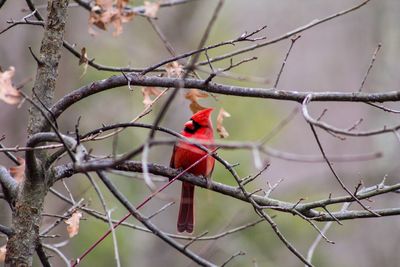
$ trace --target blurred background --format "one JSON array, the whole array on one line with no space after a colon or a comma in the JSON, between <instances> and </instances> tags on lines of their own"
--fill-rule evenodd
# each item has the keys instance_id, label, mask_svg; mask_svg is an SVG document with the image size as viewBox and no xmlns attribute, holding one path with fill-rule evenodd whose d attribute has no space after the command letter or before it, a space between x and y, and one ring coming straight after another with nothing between
<instances>
[{"instance_id":1,"label":"blurred background","mask_svg":"<svg viewBox=\"0 0 400 267\"><path fill-rule=\"evenodd\" d=\"M364 92L381 92L399 90L399 55L400 33L398 27L399 1L393 0L372 1L360 9L301 33L291 52L278 86L281 90L354 92L359 88L378 43L383 45L364 86ZM338 0L334 1L294 1L228 0L225 4L207 43L212 44L236 38L244 32L251 32L267 24L267 29L259 35L272 39L317 19L323 18L354 5L361 1ZM72 3L65 38L79 50L85 46L89 58L95 58L97 63L114 66L145 67L171 57L145 17L138 17L123 25L123 33L117 37L113 36L111 27L107 32L96 29L98 33L95 37L88 35L88 12ZM333 225L326 235L336 244L321 242L316 251L313 262L317 266L398 266L400 256L398 252L400 223L399 216L375 219L360 219ZM318 129L317 131L328 156L382 152L382 157L367 161L334 163L334 168L351 190L362 180L366 186L378 184L385 175L389 184L399 182L400 167L398 153L400 145L394 134L341 140ZM301 262L280 242L268 224L263 222L246 230L212 241L199 241L191 246L192 250L219 265L239 250L247 253L230 262L230 266L301 266ZM248 189L267 188L267 182L272 184L284 179L270 197L295 203L301 198L311 201L345 194L324 162L310 163L291 161L262 155L263 160L272 164ZM222 107L232 115L223 122L230 135L228 140L255 141L265 136L299 105L291 102L226 96L201 100L201 104L218 109ZM80 130L83 134L102 125L130 121L144 109L141 88L121 87L92 96L69 108L59 119L58 124L62 132L72 131L80 115ZM212 0L199 0L180 5L160 9L156 23L179 54L196 48L218 1ZM196 235L208 231L213 235L258 219L251 206L225 196L201 189L196 189ZM122 266L196 266L185 257L149 233L121 227L116 231ZM4 71L13 65L17 70L13 82L19 84L35 76L36 66L28 47L38 54L43 31L39 26L20 25L0 35L0 65ZM233 74L270 81L265 83L222 78L216 78L215 82L242 86L268 88L272 87L291 41L286 40L233 58L234 62L254 56L259 58L233 69ZM362 117L363 121L358 130L374 129L399 124L397 116L360 103L311 103L310 113L317 118L326 107L325 121L341 128L349 128ZM319 150L309 127L298 113L291 122L266 144L270 148L301 155L319 155ZM85 75L77 59L64 49L60 63L56 100L76 88L120 73L101 72L89 67ZM4 146L25 146L28 103L23 104L20 109L0 102L0 135L5 135ZM293 216L271 211L282 232L304 256L318 233L305 221ZM107 225L84 214L79 234L71 239L62 250L68 259L76 258L108 229ZM102 210L97 196L86 177L77 175L65 181L76 200L83 198L90 208ZM182 90L163 120L161 125L178 131L191 115L188 103ZM150 192L141 180L112 174L112 179L133 204L140 203ZM236 169L242 177L258 173L251 151L222 150L218 153L231 163L240 163ZM112 238L107 238L79 266L111 266L115 265ZM128 129L118 135L117 150L122 153L134 148L145 140L148 131L141 129ZM24 1L8 1L0 10L0 29L7 27L6 20L18 20L29 13ZM176 233L177 203L154 218L153 222L166 232ZM172 147L152 147L149 161L168 165ZM70 207L49 193L45 213L62 214ZM391 194L374 198L371 207L398 207L398 195ZM127 211L103 189L113 219L120 219ZM86 144L98 155L109 155L112 150L112 140ZM236 183L222 166L216 165L213 180L231 185ZM156 199L144 207L143 212L149 216L165 204L166 200ZM0 205L0 223L10 226L10 213L8 205L3 201ZM249 45L242 43L235 46L226 46L209 52L210 58ZM54 233L61 235L49 243L58 243L68 239L64 224L60 224ZM152 123L163 101L159 101L141 122ZM176 183L164 193L177 200L180 194L180 183ZM0 164L11 168L12 162L0 153ZM45 14L46 1L34 1L41 13ZM229 66L229 61L214 63L214 69ZM67 196L64 186L60 183L54 186ZM400 109L399 103L386 103L387 107ZM24 90L29 93L34 82L25 84ZM53 219L43 218L43 225L51 223ZM133 5L142 5L143 1L129 1ZM56 266L62 266L62 262L55 258ZM207 74L199 72L201 78L207 78ZM6 242L1 236L0 246Z\"/></svg>"}]
</instances>

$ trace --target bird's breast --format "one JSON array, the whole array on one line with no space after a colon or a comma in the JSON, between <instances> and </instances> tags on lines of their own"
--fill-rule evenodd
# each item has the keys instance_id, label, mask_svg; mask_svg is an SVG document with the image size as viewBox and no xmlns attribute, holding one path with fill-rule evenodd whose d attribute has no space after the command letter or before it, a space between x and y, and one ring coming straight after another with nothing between
<instances>
[{"instance_id":1,"label":"bird's breast","mask_svg":"<svg viewBox=\"0 0 400 267\"><path fill-rule=\"evenodd\" d=\"M207 153L196 146L183 142L177 144L174 157L174 164L175 168L180 168L185 169L189 167L202 158ZM209 176L213 170L214 164L214 157L208 156L202 160L194 166L187 171L193 174L198 175Z\"/></svg>"}]
</instances>

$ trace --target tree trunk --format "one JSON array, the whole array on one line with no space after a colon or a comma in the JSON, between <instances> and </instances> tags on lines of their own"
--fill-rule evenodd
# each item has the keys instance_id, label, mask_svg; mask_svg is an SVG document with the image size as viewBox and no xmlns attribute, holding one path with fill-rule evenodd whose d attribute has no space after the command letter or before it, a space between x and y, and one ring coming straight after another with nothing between
<instances>
[{"instance_id":1,"label":"tree trunk","mask_svg":"<svg viewBox=\"0 0 400 267\"><path fill-rule=\"evenodd\" d=\"M46 158L44 153L36 153L37 157L32 160L26 160L26 180L19 187L15 206L13 210L12 226L14 231L14 235L9 240L7 244L6 266L32 266L33 258L34 253L39 241L39 230L44 199L48 191L49 186L48 181L48 170L44 170L40 167ZM56 81L58 77L58 65L61 55L68 3L68 0L49 0L47 10L47 19L45 25L45 30L40 50L40 56L36 58L38 66L34 87L35 94L33 98L38 105L42 105L37 101L38 97L47 108L51 105L54 94ZM29 111L29 117L28 132L29 136L42 131L48 131L49 127L47 122L41 111L32 106ZM37 14L36 18L41 18Z\"/></svg>"}]
</instances>

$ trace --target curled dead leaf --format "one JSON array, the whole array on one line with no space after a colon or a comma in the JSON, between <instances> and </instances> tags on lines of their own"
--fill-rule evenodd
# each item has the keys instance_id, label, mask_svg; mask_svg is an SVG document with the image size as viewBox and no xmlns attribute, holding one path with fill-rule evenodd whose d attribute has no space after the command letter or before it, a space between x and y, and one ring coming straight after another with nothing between
<instances>
[{"instance_id":1,"label":"curled dead leaf","mask_svg":"<svg viewBox=\"0 0 400 267\"><path fill-rule=\"evenodd\" d=\"M121 9L125 7L129 2L129 0L117 0L116 3L116 7L119 9Z\"/></svg>"},{"instance_id":2,"label":"curled dead leaf","mask_svg":"<svg viewBox=\"0 0 400 267\"><path fill-rule=\"evenodd\" d=\"M182 76L183 70L182 65L180 65L177 61L173 61L173 62L167 64L166 67L167 77L174 78L178 78Z\"/></svg>"},{"instance_id":3,"label":"curled dead leaf","mask_svg":"<svg viewBox=\"0 0 400 267\"><path fill-rule=\"evenodd\" d=\"M81 50L81 52L79 60L79 65L81 65L85 63L87 64L88 62L86 49L84 46Z\"/></svg>"},{"instance_id":4,"label":"curled dead leaf","mask_svg":"<svg viewBox=\"0 0 400 267\"><path fill-rule=\"evenodd\" d=\"M89 63L88 59L86 49L84 46L81 50L81 52L79 60L79 65L85 64L83 66L83 72L81 76L82 77L86 74L88 66L88 61Z\"/></svg>"},{"instance_id":5,"label":"curled dead leaf","mask_svg":"<svg viewBox=\"0 0 400 267\"><path fill-rule=\"evenodd\" d=\"M5 262L6 252L7 252L6 245L4 245L0 247L0 262Z\"/></svg>"},{"instance_id":6,"label":"curled dead leaf","mask_svg":"<svg viewBox=\"0 0 400 267\"><path fill-rule=\"evenodd\" d=\"M201 110L205 109L207 108L203 106L198 103L198 99L201 98L207 98L208 96L208 94L199 90L195 89L191 89L185 94L185 98L191 101L190 108L193 113L195 113Z\"/></svg>"},{"instance_id":7,"label":"curled dead leaf","mask_svg":"<svg viewBox=\"0 0 400 267\"><path fill-rule=\"evenodd\" d=\"M102 30L107 30L107 27L110 23L116 29L113 33L114 36L118 35L122 33L122 24L131 21L134 17L134 13L125 9L128 2L127 0L115 0L117 1L109 0L96 0L94 5L91 10L89 20L89 33L93 35L97 34L91 26L92 24Z\"/></svg>"},{"instance_id":8,"label":"curled dead leaf","mask_svg":"<svg viewBox=\"0 0 400 267\"><path fill-rule=\"evenodd\" d=\"M223 125L223 121L225 117L231 117L231 115L222 108L221 108L218 114L217 119L217 131L219 134L221 138L225 138L229 136L229 134Z\"/></svg>"},{"instance_id":9,"label":"curled dead leaf","mask_svg":"<svg viewBox=\"0 0 400 267\"><path fill-rule=\"evenodd\" d=\"M143 104L147 107L153 103L153 98L152 100L151 96L155 96L155 97L159 96L162 92L161 90L155 87L144 87L142 88L143 100Z\"/></svg>"},{"instance_id":10,"label":"curled dead leaf","mask_svg":"<svg viewBox=\"0 0 400 267\"><path fill-rule=\"evenodd\" d=\"M201 91L197 89L191 89L185 94L185 98L192 101L196 101L200 98L207 98L209 96L208 93Z\"/></svg>"},{"instance_id":11,"label":"curled dead leaf","mask_svg":"<svg viewBox=\"0 0 400 267\"><path fill-rule=\"evenodd\" d=\"M18 183L25 181L25 162L24 158L18 157L17 158L17 159L20 164L20 165L12 167L11 166L9 170L11 175Z\"/></svg>"},{"instance_id":12,"label":"curled dead leaf","mask_svg":"<svg viewBox=\"0 0 400 267\"><path fill-rule=\"evenodd\" d=\"M100 7L100 11L97 12L100 13L102 8L104 10L110 9L114 6L113 5L114 0L96 0L95 3L96 4L93 8L97 7L96 6Z\"/></svg>"},{"instance_id":13,"label":"curled dead leaf","mask_svg":"<svg viewBox=\"0 0 400 267\"><path fill-rule=\"evenodd\" d=\"M157 16L158 11L160 6L159 2L154 2L144 1L144 8L145 10L144 15L149 17L152 18L156 18Z\"/></svg>"},{"instance_id":14,"label":"curled dead leaf","mask_svg":"<svg viewBox=\"0 0 400 267\"><path fill-rule=\"evenodd\" d=\"M12 66L8 68L10 69L9 70L2 72L0 70L0 100L3 100L5 103L10 104L16 104L20 103L21 99L21 96L17 89L12 85L12 76L13 78L15 72L15 68Z\"/></svg>"},{"instance_id":15,"label":"curled dead leaf","mask_svg":"<svg viewBox=\"0 0 400 267\"><path fill-rule=\"evenodd\" d=\"M191 104L189 106L193 114L201 110L206 109L208 108L203 106L202 106L197 102L191 102Z\"/></svg>"},{"instance_id":16,"label":"curled dead leaf","mask_svg":"<svg viewBox=\"0 0 400 267\"><path fill-rule=\"evenodd\" d=\"M79 230L79 226L80 220L82 216L82 213L76 210L68 220L64 220L67 225L67 230L69 237L70 238L71 238L78 234Z\"/></svg>"}]
</instances>

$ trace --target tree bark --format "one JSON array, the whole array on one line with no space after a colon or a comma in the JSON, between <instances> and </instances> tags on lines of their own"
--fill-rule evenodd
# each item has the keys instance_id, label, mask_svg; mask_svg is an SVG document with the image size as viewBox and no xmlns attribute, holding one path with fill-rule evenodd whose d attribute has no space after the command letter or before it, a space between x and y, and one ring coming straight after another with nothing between
<instances>
[{"instance_id":1,"label":"tree bark","mask_svg":"<svg viewBox=\"0 0 400 267\"><path fill-rule=\"evenodd\" d=\"M38 60L38 67L34 87L35 93L32 98L40 105L36 99L40 97L42 104L49 108L52 103L58 76L58 64L60 60L67 13L67 9L69 0L48 0L47 15L47 19L45 25L45 31L40 50L40 57L36 59ZM41 131L48 130L49 128L48 124L38 109L32 106L29 111L29 115L28 134L31 135Z\"/></svg>"},{"instance_id":2,"label":"tree bark","mask_svg":"<svg viewBox=\"0 0 400 267\"><path fill-rule=\"evenodd\" d=\"M39 230L44 200L49 188L48 179L49 172L41 168L40 162L46 160L46 155L42 153L36 156L33 160L26 160L26 179L19 187L15 206L13 210L12 227L14 231L14 235L10 238L7 244L6 266L32 266L34 252L39 243ZM47 10L47 19L45 25L45 30L40 49L40 56L35 58L38 64L37 72L34 87L34 101L41 105L37 99L47 107L51 106L55 90L56 81L58 77L58 64L60 59L67 14L68 0L49 0ZM29 111L29 115L28 132L29 136L42 131L48 131L49 125L39 109L31 107Z\"/></svg>"}]
</instances>

